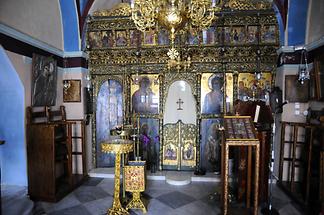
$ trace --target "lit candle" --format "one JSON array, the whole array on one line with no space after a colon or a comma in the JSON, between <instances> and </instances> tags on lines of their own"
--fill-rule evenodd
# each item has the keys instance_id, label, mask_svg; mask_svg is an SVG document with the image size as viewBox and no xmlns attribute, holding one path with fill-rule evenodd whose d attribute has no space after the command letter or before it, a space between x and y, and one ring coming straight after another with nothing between
<instances>
[{"instance_id":1,"label":"lit candle","mask_svg":"<svg viewBox=\"0 0 324 215\"><path fill-rule=\"evenodd\" d=\"M216 5L216 0L212 0L212 7L215 7Z\"/></svg>"},{"instance_id":2,"label":"lit candle","mask_svg":"<svg viewBox=\"0 0 324 215\"><path fill-rule=\"evenodd\" d=\"M131 0L131 7L133 10L134 6L134 1L136 0Z\"/></svg>"}]
</instances>

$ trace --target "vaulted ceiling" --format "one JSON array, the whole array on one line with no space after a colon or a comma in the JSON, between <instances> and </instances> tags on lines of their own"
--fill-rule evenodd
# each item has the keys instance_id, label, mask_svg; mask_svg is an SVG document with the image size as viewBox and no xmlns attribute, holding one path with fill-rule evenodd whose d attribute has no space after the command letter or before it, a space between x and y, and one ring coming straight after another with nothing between
<instances>
[{"instance_id":1,"label":"vaulted ceiling","mask_svg":"<svg viewBox=\"0 0 324 215\"><path fill-rule=\"evenodd\" d=\"M87 16L98 10L106 9L110 9L121 2L128 2L130 1L114 0L34 0L30 2L23 3L17 0L2 0L0 3L0 23L10 27L16 30L64 51L80 51L82 35L84 35L84 25ZM315 0L301 0L297 1L289 0L273 0L273 7L276 12L280 29L280 35L281 45L298 45L306 43L307 22L310 20L308 15L310 5L316 5L318 12L322 11L323 2ZM320 31L319 34L324 31L320 25L318 28L312 30L316 32ZM236 0L239 1L248 1L246 0ZM319 17L317 18L323 20Z\"/></svg>"}]
</instances>

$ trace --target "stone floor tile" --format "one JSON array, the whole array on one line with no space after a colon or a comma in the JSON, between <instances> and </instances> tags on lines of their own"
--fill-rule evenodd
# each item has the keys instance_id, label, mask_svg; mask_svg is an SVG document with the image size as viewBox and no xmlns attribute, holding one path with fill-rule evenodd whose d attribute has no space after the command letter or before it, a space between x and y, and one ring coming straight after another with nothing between
<instances>
[{"instance_id":1,"label":"stone floor tile","mask_svg":"<svg viewBox=\"0 0 324 215\"><path fill-rule=\"evenodd\" d=\"M178 191L172 191L174 192L167 193L160 196L155 199L157 199L163 203L174 209L190 203L196 200L196 199L190 196L185 194Z\"/></svg>"}]
</instances>

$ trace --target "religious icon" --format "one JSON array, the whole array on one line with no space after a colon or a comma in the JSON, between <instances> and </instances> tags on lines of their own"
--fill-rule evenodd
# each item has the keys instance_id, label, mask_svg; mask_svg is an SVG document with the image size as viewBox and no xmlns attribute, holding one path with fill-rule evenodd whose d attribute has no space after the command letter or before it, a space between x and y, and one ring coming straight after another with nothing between
<instances>
[{"instance_id":1,"label":"religious icon","mask_svg":"<svg viewBox=\"0 0 324 215\"><path fill-rule=\"evenodd\" d=\"M156 172L158 166L159 158L160 139L159 136L159 124L158 120L154 119L142 118L140 120L140 143L141 141L140 150L140 156L141 156L143 160L145 160L147 165L147 169L151 170L151 172Z\"/></svg>"},{"instance_id":2,"label":"religious icon","mask_svg":"<svg viewBox=\"0 0 324 215\"><path fill-rule=\"evenodd\" d=\"M201 163L203 168L210 172L214 172L218 174L220 172L221 154L221 147L222 135L220 130L218 129L220 128L222 124L222 120L220 119L204 119L203 121L202 119L201 130L202 139L201 146Z\"/></svg>"},{"instance_id":3,"label":"religious icon","mask_svg":"<svg viewBox=\"0 0 324 215\"><path fill-rule=\"evenodd\" d=\"M183 43L180 41L186 41L186 37L185 39L182 39L181 35L176 35L174 43L176 44L174 45L179 45Z\"/></svg>"},{"instance_id":4,"label":"religious icon","mask_svg":"<svg viewBox=\"0 0 324 215\"><path fill-rule=\"evenodd\" d=\"M223 43L224 43L225 37L225 31L223 27L217 27L215 42L216 44Z\"/></svg>"},{"instance_id":5,"label":"religious icon","mask_svg":"<svg viewBox=\"0 0 324 215\"><path fill-rule=\"evenodd\" d=\"M158 40L158 44L161 45L168 45L169 43L169 38L168 31L164 29L162 29L159 31Z\"/></svg>"},{"instance_id":6,"label":"religious icon","mask_svg":"<svg viewBox=\"0 0 324 215\"><path fill-rule=\"evenodd\" d=\"M215 27L210 27L209 29L205 30L203 30L203 44L214 44L215 42Z\"/></svg>"},{"instance_id":7,"label":"religious icon","mask_svg":"<svg viewBox=\"0 0 324 215\"><path fill-rule=\"evenodd\" d=\"M123 124L123 92L122 85L118 81L114 80L108 80L101 85L97 98L96 117L97 126L96 127L96 133L97 155L97 167L114 167L114 155L109 153L102 153L101 148L101 143L106 140L110 138L110 130L115 128L117 126Z\"/></svg>"},{"instance_id":8,"label":"religious icon","mask_svg":"<svg viewBox=\"0 0 324 215\"><path fill-rule=\"evenodd\" d=\"M304 84L302 84L298 81L298 77L295 75L286 75L285 78L285 100L289 101L290 103L295 102L307 102L309 99L309 82L307 79Z\"/></svg>"},{"instance_id":9,"label":"religious icon","mask_svg":"<svg viewBox=\"0 0 324 215\"><path fill-rule=\"evenodd\" d=\"M154 45L155 43L155 35L154 30L151 29L144 32L144 42L143 40L144 45Z\"/></svg>"},{"instance_id":10,"label":"religious icon","mask_svg":"<svg viewBox=\"0 0 324 215\"><path fill-rule=\"evenodd\" d=\"M116 31L116 46L127 46L127 36L126 31Z\"/></svg>"},{"instance_id":11,"label":"religious icon","mask_svg":"<svg viewBox=\"0 0 324 215\"><path fill-rule=\"evenodd\" d=\"M252 44L258 43L259 34L258 27L259 26L248 26L247 31L247 43L254 43Z\"/></svg>"},{"instance_id":12,"label":"religious icon","mask_svg":"<svg viewBox=\"0 0 324 215\"><path fill-rule=\"evenodd\" d=\"M242 80L238 82L238 99L243 101L247 101L249 98L251 94L250 90L246 85L246 83Z\"/></svg>"},{"instance_id":13,"label":"religious icon","mask_svg":"<svg viewBox=\"0 0 324 215\"><path fill-rule=\"evenodd\" d=\"M225 44L229 44L231 41L231 28L229 27L224 27L224 42Z\"/></svg>"},{"instance_id":14,"label":"religious icon","mask_svg":"<svg viewBox=\"0 0 324 215\"><path fill-rule=\"evenodd\" d=\"M223 109L223 78L222 74L218 74L218 75L214 74L206 73L202 75L202 83L201 98L203 98L202 105L202 113L207 114L221 114ZM207 85L208 84L209 91L208 93Z\"/></svg>"},{"instance_id":15,"label":"religious icon","mask_svg":"<svg viewBox=\"0 0 324 215\"><path fill-rule=\"evenodd\" d=\"M63 88L63 102L81 102L81 80L63 80L63 84L67 82L68 88Z\"/></svg>"},{"instance_id":16,"label":"religious icon","mask_svg":"<svg viewBox=\"0 0 324 215\"><path fill-rule=\"evenodd\" d=\"M233 27L232 30L232 43L244 43L245 41L245 34L244 27Z\"/></svg>"},{"instance_id":17,"label":"religious icon","mask_svg":"<svg viewBox=\"0 0 324 215\"><path fill-rule=\"evenodd\" d=\"M198 34L199 33L195 32L195 30L191 28L192 29L189 29L187 36L189 46L190 45L197 45L199 43Z\"/></svg>"},{"instance_id":18,"label":"religious icon","mask_svg":"<svg viewBox=\"0 0 324 215\"><path fill-rule=\"evenodd\" d=\"M164 160L177 160L177 150L174 145L170 144L168 144L167 146L166 144L164 155Z\"/></svg>"},{"instance_id":19,"label":"religious icon","mask_svg":"<svg viewBox=\"0 0 324 215\"><path fill-rule=\"evenodd\" d=\"M184 147L182 155L182 159L185 160L193 160L194 158L194 154L195 152L194 147L192 143L188 143L184 145Z\"/></svg>"},{"instance_id":20,"label":"religious icon","mask_svg":"<svg viewBox=\"0 0 324 215\"><path fill-rule=\"evenodd\" d=\"M138 80L138 83L133 83L132 90L132 108L134 113L149 114L157 114L158 112L159 98L159 86L157 81L158 79L157 75L143 75L145 76L141 76Z\"/></svg>"},{"instance_id":21,"label":"religious icon","mask_svg":"<svg viewBox=\"0 0 324 215\"><path fill-rule=\"evenodd\" d=\"M56 60L51 57L47 57L35 54L33 56L32 79L32 106L54 106L56 102L56 95L57 75L57 64Z\"/></svg>"},{"instance_id":22,"label":"religious icon","mask_svg":"<svg viewBox=\"0 0 324 215\"><path fill-rule=\"evenodd\" d=\"M261 35L261 41L264 43L275 43L276 41L276 35L275 37L276 33L275 34L276 30L276 26L272 25L264 25L266 26L262 26Z\"/></svg>"},{"instance_id":23,"label":"religious icon","mask_svg":"<svg viewBox=\"0 0 324 215\"><path fill-rule=\"evenodd\" d=\"M101 47L101 33L99 32L89 32L88 35L88 44L90 47L91 48L97 48Z\"/></svg>"},{"instance_id":24,"label":"religious icon","mask_svg":"<svg viewBox=\"0 0 324 215\"><path fill-rule=\"evenodd\" d=\"M268 73L264 72L263 74L262 72L262 77L259 81L255 79L255 75L252 73L240 73L238 79L238 99L241 100L246 101L252 99L266 100L267 99L267 93L271 91L271 80L272 78L271 73Z\"/></svg>"},{"instance_id":25,"label":"religious icon","mask_svg":"<svg viewBox=\"0 0 324 215\"><path fill-rule=\"evenodd\" d=\"M134 47L140 46L141 42L141 32L138 30L130 30L130 44L133 48Z\"/></svg>"},{"instance_id":26,"label":"religious icon","mask_svg":"<svg viewBox=\"0 0 324 215\"><path fill-rule=\"evenodd\" d=\"M102 43L102 47L113 47L114 42L113 35L111 30L107 31L103 31L101 35L102 37L101 39Z\"/></svg>"}]
</instances>

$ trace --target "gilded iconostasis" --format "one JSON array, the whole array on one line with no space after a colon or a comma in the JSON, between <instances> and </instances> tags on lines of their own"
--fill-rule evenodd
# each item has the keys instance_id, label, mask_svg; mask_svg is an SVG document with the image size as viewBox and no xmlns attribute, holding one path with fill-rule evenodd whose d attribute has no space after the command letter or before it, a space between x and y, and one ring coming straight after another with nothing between
<instances>
[{"instance_id":1,"label":"gilded iconostasis","mask_svg":"<svg viewBox=\"0 0 324 215\"><path fill-rule=\"evenodd\" d=\"M235 4L226 4L220 13L221 14L208 29L198 31L186 25L176 36L175 47L181 54L174 67L168 65L170 59L167 54L170 47L169 31L159 26L142 32L137 30L130 17L130 4L123 3L109 11L97 11L88 19L86 49L89 54L89 69L93 85L93 99L95 110L93 124L93 161L96 167L109 167L114 165L113 155L101 153L100 143L110 137L110 130L119 125L133 124L139 130L140 148L140 158L147 160L148 168L152 171L159 169L173 169L184 170L198 167L217 173L220 169L220 149L221 135L219 129L222 125L224 115L234 114L234 104L236 100L266 100L273 85L274 73L276 66L276 50L278 46L278 26L274 12L270 5L265 4L260 9L250 4L239 6Z\"/></svg>"}]
</instances>

